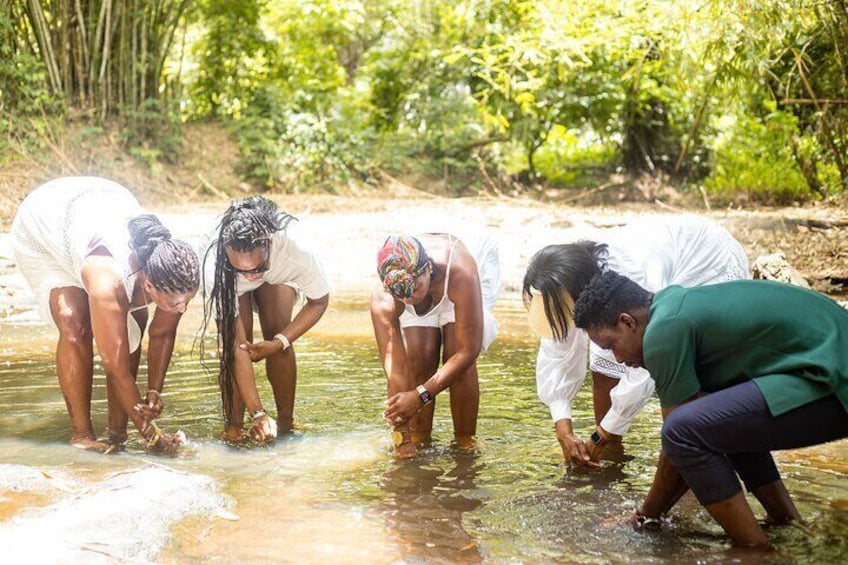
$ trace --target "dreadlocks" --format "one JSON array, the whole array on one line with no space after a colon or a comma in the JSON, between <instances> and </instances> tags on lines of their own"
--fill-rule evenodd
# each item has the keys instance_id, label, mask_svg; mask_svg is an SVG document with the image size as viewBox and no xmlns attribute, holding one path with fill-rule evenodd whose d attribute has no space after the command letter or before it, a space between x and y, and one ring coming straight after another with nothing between
<instances>
[{"instance_id":1,"label":"dreadlocks","mask_svg":"<svg viewBox=\"0 0 848 565\"><path fill-rule=\"evenodd\" d=\"M217 231L217 240L207 249L204 264L214 249L215 257L215 270L211 294L204 296L204 321L202 331L204 336L213 311L218 329L217 345L220 352L219 363L219 385L222 395L225 419L229 419L233 411L234 367L237 303L236 273L229 263L226 253L227 248L237 252L249 252L260 247L268 248L273 234L286 229L290 222L296 218L280 210L274 202L257 195L233 201L221 219ZM207 287L204 279L204 294ZM252 315L251 311L241 315Z\"/></svg>"},{"instance_id":2,"label":"dreadlocks","mask_svg":"<svg viewBox=\"0 0 848 565\"><path fill-rule=\"evenodd\" d=\"M186 242L173 239L170 232L154 214L143 214L129 219L128 230L130 234L130 247L135 251L141 270L145 273L152 284L160 291L171 293L187 293L196 291L199 284L199 260L193 248Z\"/></svg>"}]
</instances>

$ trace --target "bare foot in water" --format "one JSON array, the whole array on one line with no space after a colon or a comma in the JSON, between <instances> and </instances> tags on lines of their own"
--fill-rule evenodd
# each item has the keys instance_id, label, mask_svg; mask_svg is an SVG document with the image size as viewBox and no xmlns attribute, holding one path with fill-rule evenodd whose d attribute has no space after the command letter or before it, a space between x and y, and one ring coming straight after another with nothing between
<instances>
[{"instance_id":1,"label":"bare foot in water","mask_svg":"<svg viewBox=\"0 0 848 565\"><path fill-rule=\"evenodd\" d=\"M476 438L473 436L455 436L452 446L457 449L462 451L471 452L476 451L478 444Z\"/></svg>"},{"instance_id":2,"label":"bare foot in water","mask_svg":"<svg viewBox=\"0 0 848 565\"><path fill-rule=\"evenodd\" d=\"M101 441L94 437L90 436L79 437L71 438L70 442L72 446L80 449L102 453L106 453L111 447L109 443Z\"/></svg>"}]
</instances>

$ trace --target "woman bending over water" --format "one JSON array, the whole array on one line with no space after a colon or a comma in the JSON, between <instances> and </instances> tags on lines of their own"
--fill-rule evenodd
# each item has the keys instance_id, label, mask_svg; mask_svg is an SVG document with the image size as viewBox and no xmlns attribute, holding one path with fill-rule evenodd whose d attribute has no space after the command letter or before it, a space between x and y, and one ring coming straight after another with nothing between
<instances>
[{"instance_id":1,"label":"woman bending over water","mask_svg":"<svg viewBox=\"0 0 848 565\"><path fill-rule=\"evenodd\" d=\"M252 419L251 434L256 441L272 440L280 432L288 432L292 429L297 372L294 342L316 324L323 315L329 303L329 287L318 259L297 240L289 227L293 217L279 210L276 204L262 196L252 196L232 203L221 219L210 244L204 247L205 326L213 312L218 327L219 363L219 381L225 417L225 436L228 441L241 440L245 407ZM276 403L277 422L266 412L259 397L252 362L263 360ZM253 311L258 314L263 340L253 344ZM306 303L293 319L294 306L301 292L306 298Z\"/></svg>"},{"instance_id":2,"label":"woman bending over water","mask_svg":"<svg viewBox=\"0 0 848 565\"><path fill-rule=\"evenodd\" d=\"M65 177L48 182L31 192L19 207L12 225L13 250L20 270L36 294L42 316L60 330L56 354L58 379L71 420L71 444L77 447L105 451L110 446L96 438L91 419L93 368L93 345L96 341L106 376L108 403L108 442L118 447L126 440L128 419L132 420L152 450L172 450L182 442L177 437L162 433L154 422L164 407L161 395L174 344L178 322L199 286L199 261L191 245L175 239L154 215L145 214L132 194L119 184L97 177ZM140 341L148 321L148 304L156 305L149 332L147 393L142 397L136 384L141 352Z\"/></svg>"},{"instance_id":3,"label":"woman bending over water","mask_svg":"<svg viewBox=\"0 0 848 565\"><path fill-rule=\"evenodd\" d=\"M377 343L388 383L388 400L385 418L394 431L393 437L397 454L406 457L414 455L418 445L429 445L436 395L450 388L450 403L457 446L465 448L473 447L479 404L479 391L476 359L495 339L497 325L492 310L501 284L497 246L487 234L481 234L461 240L450 234L427 234L415 237L402 235L389 237L378 254L378 273L383 284L371 296L371 315Z\"/></svg>"}]
</instances>

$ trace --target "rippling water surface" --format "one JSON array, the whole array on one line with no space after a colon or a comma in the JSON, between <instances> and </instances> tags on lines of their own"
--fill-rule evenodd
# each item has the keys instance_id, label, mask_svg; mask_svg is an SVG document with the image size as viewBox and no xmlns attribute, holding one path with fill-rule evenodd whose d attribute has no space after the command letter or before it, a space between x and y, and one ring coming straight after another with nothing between
<instances>
[{"instance_id":1,"label":"rippling water surface","mask_svg":"<svg viewBox=\"0 0 848 565\"><path fill-rule=\"evenodd\" d=\"M535 344L528 334L519 303L506 301L497 310L502 330L498 340L480 360L481 408L478 429L481 449L473 454L454 451L447 396L438 396L433 446L411 462L392 459L389 436L380 416L385 398L385 382L376 354L365 304L360 301L337 301L319 326L298 343L297 431L268 447L232 448L220 443L221 420L216 382L190 348L196 320L185 320L181 344L167 381L166 410L159 423L168 430L182 428L193 442L180 458L146 457L135 440L125 453L106 457L82 452L68 446L68 419L53 369L53 339L43 326L0 323L0 547L16 557L69 562L155 561L165 563L210 561L247 563L288 562L396 563L401 562L590 563L679 561L709 563L731 560L781 562L848 562L848 442L777 455L784 477L807 523L773 530L769 534L778 550L768 556L732 553L720 530L689 495L674 509L669 527L659 534L633 533L625 521L651 484L658 448L659 408L655 400L644 410L620 451L596 473L567 472L546 410L536 398L534 376ZM576 402L575 427L585 432L592 428L591 393L587 385ZM101 372L95 378L94 420L98 430L106 426L105 388ZM260 377L264 404L273 406L270 389Z\"/></svg>"}]
</instances>

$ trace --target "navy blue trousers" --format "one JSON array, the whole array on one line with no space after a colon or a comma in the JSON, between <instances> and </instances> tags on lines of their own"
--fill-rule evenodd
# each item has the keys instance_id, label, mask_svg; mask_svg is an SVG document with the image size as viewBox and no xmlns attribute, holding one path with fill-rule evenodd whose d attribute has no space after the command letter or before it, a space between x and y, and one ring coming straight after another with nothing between
<instances>
[{"instance_id":1,"label":"navy blue trousers","mask_svg":"<svg viewBox=\"0 0 848 565\"><path fill-rule=\"evenodd\" d=\"M749 491L779 480L780 476L770 451L799 448L848 437L848 413L836 397L831 395L808 404L776 417L772 416L761 392L753 381L743 383L705 396L681 406L669 414L662 428L662 442L663 450L702 505L709 505L729 498L741 491L737 473Z\"/></svg>"}]
</instances>

